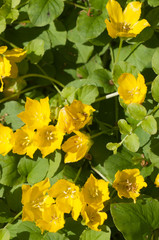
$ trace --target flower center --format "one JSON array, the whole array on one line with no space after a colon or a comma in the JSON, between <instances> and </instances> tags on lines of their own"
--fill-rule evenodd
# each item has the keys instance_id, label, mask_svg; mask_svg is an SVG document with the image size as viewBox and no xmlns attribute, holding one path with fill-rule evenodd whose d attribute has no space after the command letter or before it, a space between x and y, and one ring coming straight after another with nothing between
<instances>
[{"instance_id":1,"label":"flower center","mask_svg":"<svg viewBox=\"0 0 159 240\"><path fill-rule=\"evenodd\" d=\"M21 146L24 148L28 147L31 143L31 142L28 136L25 136L22 140Z\"/></svg>"},{"instance_id":2,"label":"flower center","mask_svg":"<svg viewBox=\"0 0 159 240\"><path fill-rule=\"evenodd\" d=\"M127 192L131 192L136 193L137 191L137 187L136 183L129 182L129 179L127 179L126 182L126 190Z\"/></svg>"},{"instance_id":3,"label":"flower center","mask_svg":"<svg viewBox=\"0 0 159 240\"><path fill-rule=\"evenodd\" d=\"M131 28L130 29L130 24L126 23L127 22L121 22L123 23L118 23L117 28L119 32L128 32Z\"/></svg>"},{"instance_id":4,"label":"flower center","mask_svg":"<svg viewBox=\"0 0 159 240\"><path fill-rule=\"evenodd\" d=\"M62 192L65 194L65 198L70 198L68 197L73 198L75 197L76 190L71 188L72 187L67 187L69 188L65 191Z\"/></svg>"},{"instance_id":5,"label":"flower center","mask_svg":"<svg viewBox=\"0 0 159 240\"><path fill-rule=\"evenodd\" d=\"M45 133L45 138L47 141L51 141L54 140L54 135L52 131L48 131L48 129Z\"/></svg>"}]
</instances>

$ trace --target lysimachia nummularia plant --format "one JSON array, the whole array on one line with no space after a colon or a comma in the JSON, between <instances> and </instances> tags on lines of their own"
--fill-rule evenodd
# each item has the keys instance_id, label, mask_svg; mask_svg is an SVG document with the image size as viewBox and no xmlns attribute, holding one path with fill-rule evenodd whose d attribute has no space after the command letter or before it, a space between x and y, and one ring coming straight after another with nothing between
<instances>
[{"instance_id":1,"label":"lysimachia nummularia plant","mask_svg":"<svg viewBox=\"0 0 159 240\"><path fill-rule=\"evenodd\" d=\"M42 0L2 0L0 4L0 240L98 240L159 240L159 77L159 0L153 0Z\"/></svg>"}]
</instances>

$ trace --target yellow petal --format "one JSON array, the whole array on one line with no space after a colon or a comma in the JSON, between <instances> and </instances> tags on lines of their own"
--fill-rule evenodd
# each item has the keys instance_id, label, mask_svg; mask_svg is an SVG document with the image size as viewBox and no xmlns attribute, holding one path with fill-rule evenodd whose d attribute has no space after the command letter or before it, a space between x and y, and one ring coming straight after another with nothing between
<instances>
[{"instance_id":1,"label":"yellow petal","mask_svg":"<svg viewBox=\"0 0 159 240\"><path fill-rule=\"evenodd\" d=\"M1 46L0 49L0 54L4 54L2 53L6 52L7 48L7 46Z\"/></svg>"},{"instance_id":2,"label":"yellow petal","mask_svg":"<svg viewBox=\"0 0 159 240\"><path fill-rule=\"evenodd\" d=\"M26 55L26 51L22 50L24 49L18 48L14 48L14 49L6 51L5 56L6 57L10 60L14 61L15 62L19 62L23 60L23 59Z\"/></svg>"},{"instance_id":3,"label":"yellow petal","mask_svg":"<svg viewBox=\"0 0 159 240\"><path fill-rule=\"evenodd\" d=\"M108 21L108 19L105 20L105 21L108 33L110 37L115 38L117 37L118 30L117 32L116 28L115 24L113 24L113 23Z\"/></svg>"},{"instance_id":4,"label":"yellow petal","mask_svg":"<svg viewBox=\"0 0 159 240\"><path fill-rule=\"evenodd\" d=\"M122 9L120 5L117 1L113 0L109 0L106 6L108 13L109 17L111 21L116 23L123 22L124 18L123 19L123 14Z\"/></svg>"},{"instance_id":5,"label":"yellow petal","mask_svg":"<svg viewBox=\"0 0 159 240\"><path fill-rule=\"evenodd\" d=\"M143 4L137 1L133 2L130 2L125 9L123 14L124 16L124 22L132 25L136 23L139 19L141 14L141 5Z\"/></svg>"},{"instance_id":6,"label":"yellow petal","mask_svg":"<svg viewBox=\"0 0 159 240\"><path fill-rule=\"evenodd\" d=\"M133 29L132 32L137 35L138 34L145 28L149 26L150 26L150 25L146 19L144 19L137 22L137 23L133 25Z\"/></svg>"},{"instance_id":7,"label":"yellow petal","mask_svg":"<svg viewBox=\"0 0 159 240\"><path fill-rule=\"evenodd\" d=\"M0 88L0 92L3 92L3 86L4 84L2 80L2 77L0 76L1 87Z\"/></svg>"}]
</instances>

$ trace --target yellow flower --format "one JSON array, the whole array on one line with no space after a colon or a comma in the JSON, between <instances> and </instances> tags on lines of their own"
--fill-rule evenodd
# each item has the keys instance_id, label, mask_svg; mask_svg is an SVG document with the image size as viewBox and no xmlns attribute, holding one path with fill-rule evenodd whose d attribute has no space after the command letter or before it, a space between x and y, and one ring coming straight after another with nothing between
<instances>
[{"instance_id":1,"label":"yellow flower","mask_svg":"<svg viewBox=\"0 0 159 240\"><path fill-rule=\"evenodd\" d=\"M5 46L1 46L0 49L0 79L1 83L0 92L4 91L3 90L3 83L2 78L6 77L15 78L17 77L18 69L16 63L22 61L26 54L26 53L27 52L20 48L15 48L11 50L7 50L7 47Z\"/></svg>"},{"instance_id":2,"label":"yellow flower","mask_svg":"<svg viewBox=\"0 0 159 240\"><path fill-rule=\"evenodd\" d=\"M13 132L11 128L4 126L0 123L0 154L2 154L4 156L11 150L14 144L13 136Z\"/></svg>"},{"instance_id":3,"label":"yellow flower","mask_svg":"<svg viewBox=\"0 0 159 240\"><path fill-rule=\"evenodd\" d=\"M64 212L65 213L70 213L72 210L72 216L74 220L78 220L77 219L80 213L82 207L82 203L80 199L80 194L79 187L72 183L64 179L60 179L52 186L48 193L50 197L56 198L56 203L60 211Z\"/></svg>"},{"instance_id":4,"label":"yellow flower","mask_svg":"<svg viewBox=\"0 0 159 240\"><path fill-rule=\"evenodd\" d=\"M118 82L119 85L118 92L119 93L121 100L122 98L125 104L136 103L143 103L146 95L147 89L143 75L139 74L138 75L137 80L132 74L128 73L124 73L119 77Z\"/></svg>"},{"instance_id":5,"label":"yellow flower","mask_svg":"<svg viewBox=\"0 0 159 240\"><path fill-rule=\"evenodd\" d=\"M50 116L50 112L49 101L48 97L44 98L45 99L40 99L40 102L36 100L33 100L28 97L27 96L25 107L25 111L18 114L17 116L30 128L34 129L38 129L48 125L49 122L51 121Z\"/></svg>"},{"instance_id":6,"label":"yellow flower","mask_svg":"<svg viewBox=\"0 0 159 240\"><path fill-rule=\"evenodd\" d=\"M142 30L150 25L146 19L145 19L138 21L140 17L141 13L141 7L142 3L137 1L131 2L128 4L124 11L122 11L122 9L120 5L117 1L113 0L109 0L106 6L108 13L110 21L107 18L105 21L108 33L112 38L120 37L124 37L129 38L134 37L142 31Z\"/></svg>"},{"instance_id":7,"label":"yellow flower","mask_svg":"<svg viewBox=\"0 0 159 240\"><path fill-rule=\"evenodd\" d=\"M36 143L42 154L42 156L43 158L49 154L53 152L57 149L61 149L61 144L63 140L64 132L63 132L59 129L56 127L52 125L48 125L50 126L45 126L42 128L37 130L36 139Z\"/></svg>"},{"instance_id":8,"label":"yellow flower","mask_svg":"<svg viewBox=\"0 0 159 240\"><path fill-rule=\"evenodd\" d=\"M104 222L107 218L107 214L104 212L100 212L96 209L93 208L93 207L85 205L85 206L82 210L81 214L83 218L84 222L87 226L93 230L97 231L101 231L102 230L98 229L98 226L103 224Z\"/></svg>"},{"instance_id":9,"label":"yellow flower","mask_svg":"<svg viewBox=\"0 0 159 240\"><path fill-rule=\"evenodd\" d=\"M122 196L126 198L132 198L136 203L136 199L140 194L139 192L142 188L147 186L146 182L144 182L144 180L143 176L140 175L140 173L139 169L124 169L126 170L118 171L115 175L115 179L113 183L113 187L117 190L118 194L119 197L122 198Z\"/></svg>"},{"instance_id":10,"label":"yellow flower","mask_svg":"<svg viewBox=\"0 0 159 240\"><path fill-rule=\"evenodd\" d=\"M95 111L95 109L89 105L85 104L84 105L81 101L75 100L71 103L70 107L69 105L67 105L60 110L58 120L57 126L63 130L65 132L70 133L75 130L78 130L84 127L85 125L90 123L92 118L91 114Z\"/></svg>"},{"instance_id":11,"label":"yellow flower","mask_svg":"<svg viewBox=\"0 0 159 240\"><path fill-rule=\"evenodd\" d=\"M48 178L46 178L46 179L40 182L35 184L31 187L28 185L22 185L22 204L24 205L22 211L22 220L25 221L35 221L38 219L42 218L42 214L45 209L50 208L50 207L55 201L50 196L45 193L47 193L50 186L50 183Z\"/></svg>"},{"instance_id":12,"label":"yellow flower","mask_svg":"<svg viewBox=\"0 0 159 240\"><path fill-rule=\"evenodd\" d=\"M85 184L82 189L81 193L82 201L83 202L87 204L95 209L102 210L104 206L103 203L104 202L110 198L109 195L108 182L105 181L101 179L99 180L94 177L92 173L89 178L87 180Z\"/></svg>"},{"instance_id":13,"label":"yellow flower","mask_svg":"<svg viewBox=\"0 0 159 240\"><path fill-rule=\"evenodd\" d=\"M42 233L46 230L50 232L56 232L60 229L64 227L65 222L64 217L64 213L59 210L56 204L52 204L50 207L50 208L45 209L42 215L42 219L38 219L36 222L36 225L41 229Z\"/></svg>"},{"instance_id":14,"label":"yellow flower","mask_svg":"<svg viewBox=\"0 0 159 240\"><path fill-rule=\"evenodd\" d=\"M24 155L26 153L29 157L33 158L33 155L34 153L37 149L37 147L35 143L35 134L36 134L33 130L29 129L26 125L20 129L16 130L16 132L14 134L14 140L13 153L16 153L20 155Z\"/></svg>"},{"instance_id":15,"label":"yellow flower","mask_svg":"<svg viewBox=\"0 0 159 240\"><path fill-rule=\"evenodd\" d=\"M159 187L159 173L156 177L155 181L156 187Z\"/></svg>"},{"instance_id":16,"label":"yellow flower","mask_svg":"<svg viewBox=\"0 0 159 240\"><path fill-rule=\"evenodd\" d=\"M64 161L65 163L76 162L80 160L84 157L91 147L93 143L89 136L78 131L73 131L77 134L76 135L69 138L62 146L62 150L66 153Z\"/></svg>"}]
</instances>

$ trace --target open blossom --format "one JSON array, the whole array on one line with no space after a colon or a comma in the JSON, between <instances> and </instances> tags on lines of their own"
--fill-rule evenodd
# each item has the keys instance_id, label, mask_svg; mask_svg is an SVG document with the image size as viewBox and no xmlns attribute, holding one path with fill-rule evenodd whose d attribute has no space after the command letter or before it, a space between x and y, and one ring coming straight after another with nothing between
<instances>
[{"instance_id":1,"label":"open blossom","mask_svg":"<svg viewBox=\"0 0 159 240\"><path fill-rule=\"evenodd\" d=\"M37 149L37 147L35 141L35 137L36 133L33 130L29 129L26 125L21 128L22 129L17 129L15 133L14 134L14 140L13 153L16 153L20 155L24 155L25 154L32 158L34 153Z\"/></svg>"},{"instance_id":2,"label":"open blossom","mask_svg":"<svg viewBox=\"0 0 159 240\"><path fill-rule=\"evenodd\" d=\"M37 220L36 223L36 225L40 228L42 233L46 230L47 231L56 233L54 232L56 232L62 228L63 228L65 223L64 216L64 212L60 211L56 204L52 204L49 208L46 208L42 214L42 218Z\"/></svg>"},{"instance_id":3,"label":"open blossom","mask_svg":"<svg viewBox=\"0 0 159 240\"><path fill-rule=\"evenodd\" d=\"M61 144L63 140L64 132L63 132L55 126L51 125L47 126L45 126L37 130L36 137L36 144L38 148L41 152L42 153L42 157L44 157L53 152L57 149L61 149Z\"/></svg>"},{"instance_id":4,"label":"open blossom","mask_svg":"<svg viewBox=\"0 0 159 240\"><path fill-rule=\"evenodd\" d=\"M80 129L84 127L85 125L90 123L92 118L91 114L95 111L95 109L89 105L85 104L78 100L74 100L69 107L69 105L67 105L60 110L58 119L57 126L65 132L70 133L75 130L75 131Z\"/></svg>"},{"instance_id":5,"label":"open blossom","mask_svg":"<svg viewBox=\"0 0 159 240\"><path fill-rule=\"evenodd\" d=\"M0 155L1 153L4 157L13 147L14 143L13 137L13 133L12 129L6 126L3 126L0 122Z\"/></svg>"},{"instance_id":6,"label":"open blossom","mask_svg":"<svg viewBox=\"0 0 159 240\"><path fill-rule=\"evenodd\" d=\"M87 180L81 191L81 198L83 202L83 203L87 204L95 209L102 210L104 206L103 202L104 202L110 199L109 195L108 182L107 182L102 179L97 179L91 174L89 178Z\"/></svg>"},{"instance_id":7,"label":"open blossom","mask_svg":"<svg viewBox=\"0 0 159 240\"><path fill-rule=\"evenodd\" d=\"M138 1L134 1L129 3L123 12L122 9L120 5L117 1L113 0L109 0L106 6L108 13L110 21L107 18L105 21L107 27L108 33L112 38L120 37L124 37L129 38L134 37L142 31L142 30L150 25L146 19L139 20L141 13L141 9L142 3Z\"/></svg>"},{"instance_id":8,"label":"open blossom","mask_svg":"<svg viewBox=\"0 0 159 240\"><path fill-rule=\"evenodd\" d=\"M92 207L88 205L85 205L82 210L81 213L81 214L83 218L84 224L85 224L90 228L93 230L98 231L100 231L100 229L98 229L98 226L103 224L104 222L107 218L107 214L105 212L101 212L97 209L95 209Z\"/></svg>"},{"instance_id":9,"label":"open blossom","mask_svg":"<svg viewBox=\"0 0 159 240\"><path fill-rule=\"evenodd\" d=\"M158 173L155 179L155 183L156 187L159 187L159 175Z\"/></svg>"},{"instance_id":10,"label":"open blossom","mask_svg":"<svg viewBox=\"0 0 159 240\"><path fill-rule=\"evenodd\" d=\"M40 103L38 100L33 100L28 97L26 99L25 110L17 115L28 127L34 129L38 129L48 125L48 124L51 120L50 117L50 113L49 98L47 97L43 99L40 99Z\"/></svg>"},{"instance_id":11,"label":"open blossom","mask_svg":"<svg viewBox=\"0 0 159 240\"><path fill-rule=\"evenodd\" d=\"M22 185L22 202L23 206L22 213L22 220L25 221L35 221L42 218L42 214L45 209L48 208L55 202L53 198L46 194L47 193L50 186L50 183L48 178L46 178L46 179L40 182L33 185L32 187L28 185Z\"/></svg>"},{"instance_id":12,"label":"open blossom","mask_svg":"<svg viewBox=\"0 0 159 240\"><path fill-rule=\"evenodd\" d=\"M78 131L75 131L76 135L69 138L62 146L62 150L66 153L64 161L65 163L76 162L82 159L88 152L91 147L93 143L93 142L88 135L82 133Z\"/></svg>"},{"instance_id":13,"label":"open blossom","mask_svg":"<svg viewBox=\"0 0 159 240\"><path fill-rule=\"evenodd\" d=\"M60 211L65 212L63 213L68 213L72 212L72 216L74 220L77 220L81 211L82 205L82 203L80 199L80 192L79 187L72 183L64 179L60 179L52 186L48 193L50 197L56 198L56 203Z\"/></svg>"},{"instance_id":14,"label":"open blossom","mask_svg":"<svg viewBox=\"0 0 159 240\"><path fill-rule=\"evenodd\" d=\"M26 53L27 52L20 48L15 48L11 50L7 50L7 46L1 46L0 49L0 79L1 83L0 92L4 91L3 90L3 83L2 78L6 77L15 78L17 77L18 69L16 63L22 61L26 54Z\"/></svg>"},{"instance_id":15,"label":"open blossom","mask_svg":"<svg viewBox=\"0 0 159 240\"><path fill-rule=\"evenodd\" d=\"M139 192L142 188L147 186L146 182L144 182L144 179L142 175L140 175L140 173L139 169L124 169L126 170L118 171L115 175L115 179L113 183L113 187L117 190L119 198L125 197L126 198L132 198L136 203L136 199L140 194Z\"/></svg>"},{"instance_id":16,"label":"open blossom","mask_svg":"<svg viewBox=\"0 0 159 240\"><path fill-rule=\"evenodd\" d=\"M144 102L145 96L146 96L147 88L145 84L145 80L143 76L144 75L138 74L137 80L132 74L128 73L124 73L119 77L118 82L119 86L118 88L118 92L120 96L121 100L122 98L125 104L135 103L139 103L139 104Z\"/></svg>"}]
</instances>

